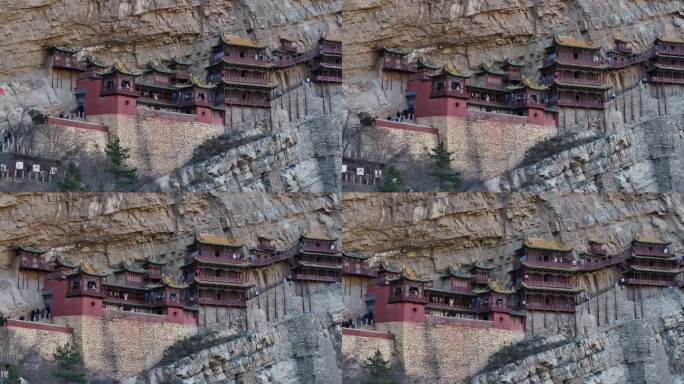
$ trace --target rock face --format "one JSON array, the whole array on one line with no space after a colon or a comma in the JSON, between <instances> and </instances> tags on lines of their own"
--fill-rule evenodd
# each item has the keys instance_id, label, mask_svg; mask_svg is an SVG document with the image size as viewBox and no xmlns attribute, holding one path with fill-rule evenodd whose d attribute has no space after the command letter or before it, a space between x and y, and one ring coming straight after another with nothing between
<instances>
[{"instance_id":1,"label":"rock face","mask_svg":"<svg viewBox=\"0 0 684 384\"><path fill-rule=\"evenodd\" d=\"M684 314L680 309L664 316L650 319L642 318L624 321L605 330L602 334L575 341L570 341L566 344L516 361L501 368L475 375L470 383L477 384L519 384L572 382L613 384L622 383L630 384L645 383L678 383L684 380L684 367L680 358L684 350ZM550 344L558 339L551 338L545 342Z\"/></svg>"},{"instance_id":2,"label":"rock face","mask_svg":"<svg viewBox=\"0 0 684 384\"><path fill-rule=\"evenodd\" d=\"M98 268L106 269L130 257L140 260L148 256L163 255L173 268L181 266L188 247L197 232L207 232L235 238L254 245L259 234L276 239L281 248L295 241L304 230L335 235L341 230L338 196L334 195L300 194L235 194L213 195L196 193L183 195L161 194L42 194L0 195L0 225L3 229L0 238L0 313L23 312L41 301L40 292L17 289L16 260L16 246L29 244L53 249L74 261L82 259L90 261Z\"/></svg>"},{"instance_id":3,"label":"rock face","mask_svg":"<svg viewBox=\"0 0 684 384\"><path fill-rule=\"evenodd\" d=\"M182 380L194 383L293 383L342 383L339 355L341 336L339 325L341 307L339 289L335 287L317 292L310 298L317 304L312 313L303 314L299 311L302 307L301 298L295 295L293 288L289 285L286 289L288 297L288 315L276 321L258 326L256 330L246 335L237 335L229 330L203 336L192 348L195 352L185 355L171 355L166 358L173 361L150 370L138 378L138 383L158 384ZM253 318L264 314L259 311L249 310L248 317ZM266 320L262 318L256 321Z\"/></svg>"}]
</instances>

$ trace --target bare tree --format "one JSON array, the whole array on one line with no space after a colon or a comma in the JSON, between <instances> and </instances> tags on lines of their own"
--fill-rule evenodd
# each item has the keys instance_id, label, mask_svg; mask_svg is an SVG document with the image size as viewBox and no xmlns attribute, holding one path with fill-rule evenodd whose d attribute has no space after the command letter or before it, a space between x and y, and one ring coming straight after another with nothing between
<instances>
[{"instance_id":1,"label":"bare tree","mask_svg":"<svg viewBox=\"0 0 684 384\"><path fill-rule=\"evenodd\" d=\"M16 95L12 98L15 99L4 106L0 120L0 131L3 135L2 138L4 143L12 143L14 152L18 152L22 148L28 148L32 142L31 138L34 130L34 124L33 117L36 112L35 106L29 105L22 101Z\"/></svg>"},{"instance_id":2,"label":"bare tree","mask_svg":"<svg viewBox=\"0 0 684 384\"><path fill-rule=\"evenodd\" d=\"M61 161L76 159L82 150L84 143L82 139L66 129L48 124L40 124L35 129L35 133L32 144L32 148L39 150L42 156Z\"/></svg>"}]
</instances>

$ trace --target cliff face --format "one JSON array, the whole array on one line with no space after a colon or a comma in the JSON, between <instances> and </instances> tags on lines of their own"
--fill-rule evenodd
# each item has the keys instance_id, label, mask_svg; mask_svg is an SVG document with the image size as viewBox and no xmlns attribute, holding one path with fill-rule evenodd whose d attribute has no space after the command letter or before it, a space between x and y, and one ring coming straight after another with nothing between
<instances>
[{"instance_id":1,"label":"cliff face","mask_svg":"<svg viewBox=\"0 0 684 384\"><path fill-rule=\"evenodd\" d=\"M210 232L242 240L251 245L256 244L256 236L262 235L276 239L280 247L289 246L304 230L335 235L340 231L338 199L335 195L295 194L245 194L220 195L198 194L176 195L164 194L34 194L0 195L0 225L3 229L0 241L0 313L16 313L40 302L40 292L18 290L14 266L17 245L32 245L53 249L73 261L88 260L98 268L106 269L127 258L141 260L148 256L163 256L174 267L180 266L190 243L197 232Z\"/></svg>"},{"instance_id":2,"label":"cliff face","mask_svg":"<svg viewBox=\"0 0 684 384\"><path fill-rule=\"evenodd\" d=\"M509 270L515 250L519 248L526 236L560 240L580 251L586 250L588 239L605 242L611 252L617 253L628 247L634 235L649 234L671 240L674 254L680 254L684 248L680 234L684 225L684 196L680 194L504 194L471 193L467 194L344 194L342 212L344 232L343 243L345 250L357 249L374 256L375 260L386 258L414 268L430 277L437 277L435 270L443 269L449 265L459 266L477 261L487 261L498 266L499 275Z\"/></svg>"},{"instance_id":3,"label":"cliff face","mask_svg":"<svg viewBox=\"0 0 684 384\"><path fill-rule=\"evenodd\" d=\"M481 372L472 379L471 384L503 383L507 384L573 382L614 384L621 383L633 384L642 383L678 383L683 379L684 369L680 357L684 350L684 316L681 309L657 318L627 320L604 330L602 334L576 341L529 356L525 357L503 367L487 372Z\"/></svg>"}]
</instances>

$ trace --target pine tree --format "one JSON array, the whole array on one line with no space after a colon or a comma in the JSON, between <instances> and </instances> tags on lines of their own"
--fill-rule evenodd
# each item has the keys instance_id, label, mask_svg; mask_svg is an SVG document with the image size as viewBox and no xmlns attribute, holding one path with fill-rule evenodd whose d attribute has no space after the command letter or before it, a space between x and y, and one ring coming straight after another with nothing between
<instances>
[{"instance_id":1,"label":"pine tree","mask_svg":"<svg viewBox=\"0 0 684 384\"><path fill-rule=\"evenodd\" d=\"M58 366L53 374L54 377L60 380L65 384L75 383L76 384L85 384L87 381L85 373L83 371L83 363L79 354L71 343L68 341L65 345L57 347L56 351L53 355Z\"/></svg>"},{"instance_id":2,"label":"pine tree","mask_svg":"<svg viewBox=\"0 0 684 384\"><path fill-rule=\"evenodd\" d=\"M363 364L368 371L368 374L362 382L364 384L392 384L393 382L389 377L390 366L389 361L384 360L380 351L376 349L374 354L364 361Z\"/></svg>"},{"instance_id":3,"label":"pine tree","mask_svg":"<svg viewBox=\"0 0 684 384\"><path fill-rule=\"evenodd\" d=\"M9 366L8 364L7 368L8 376L6 382L8 384L19 384L21 383L20 376L19 374L14 366Z\"/></svg>"},{"instance_id":4,"label":"pine tree","mask_svg":"<svg viewBox=\"0 0 684 384\"><path fill-rule=\"evenodd\" d=\"M122 146L118 137L112 140L108 143L105 151L108 159L108 164L105 171L114 175L115 181L115 191L118 191L123 188L133 185L137 179L137 169L128 166L126 162L130 156L129 153L129 149Z\"/></svg>"},{"instance_id":5,"label":"pine tree","mask_svg":"<svg viewBox=\"0 0 684 384\"><path fill-rule=\"evenodd\" d=\"M63 182L58 183L59 190L62 192L77 191L85 191L89 189L82 183L82 176L79 169L76 164L72 161L70 161L66 173L65 178Z\"/></svg>"},{"instance_id":6,"label":"pine tree","mask_svg":"<svg viewBox=\"0 0 684 384\"><path fill-rule=\"evenodd\" d=\"M461 177L460 173L454 171L451 167L451 163L453 159L453 152L449 152L443 140L439 139L435 148L428 152L428 155L432 161L431 170L430 174L439 180L439 190L446 192L453 192L457 190L461 182Z\"/></svg>"},{"instance_id":7,"label":"pine tree","mask_svg":"<svg viewBox=\"0 0 684 384\"><path fill-rule=\"evenodd\" d=\"M401 192L405 190L405 188L402 176L398 169L391 164L388 168L387 173L385 177L383 185L380 186L379 191L382 192Z\"/></svg>"}]
</instances>

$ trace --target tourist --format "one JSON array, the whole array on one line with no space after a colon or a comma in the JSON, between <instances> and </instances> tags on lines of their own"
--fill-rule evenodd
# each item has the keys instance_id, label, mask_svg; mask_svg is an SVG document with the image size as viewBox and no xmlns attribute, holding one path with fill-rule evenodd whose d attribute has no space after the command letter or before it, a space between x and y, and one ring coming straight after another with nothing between
<instances>
[{"instance_id":1,"label":"tourist","mask_svg":"<svg viewBox=\"0 0 684 384\"><path fill-rule=\"evenodd\" d=\"M0 314L0 327L5 325L6 320L5 320L4 316Z\"/></svg>"}]
</instances>

